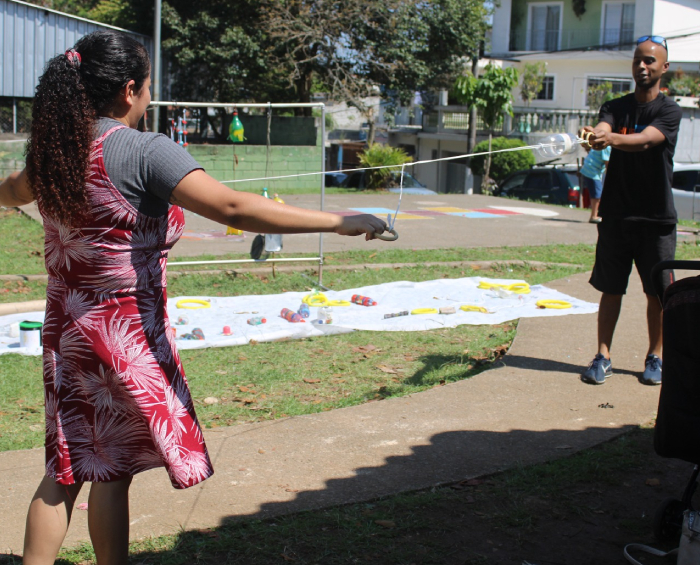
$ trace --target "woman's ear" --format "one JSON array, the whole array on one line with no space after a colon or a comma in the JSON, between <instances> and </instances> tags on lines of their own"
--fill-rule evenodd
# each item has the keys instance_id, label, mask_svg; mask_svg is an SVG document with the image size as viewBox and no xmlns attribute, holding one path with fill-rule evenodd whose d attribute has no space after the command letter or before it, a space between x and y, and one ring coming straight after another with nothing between
<instances>
[{"instance_id":1,"label":"woman's ear","mask_svg":"<svg viewBox=\"0 0 700 565\"><path fill-rule=\"evenodd\" d=\"M133 100L136 94L135 89L135 81L132 79L125 84L120 91L120 96L124 102L130 106L132 106L134 101Z\"/></svg>"}]
</instances>

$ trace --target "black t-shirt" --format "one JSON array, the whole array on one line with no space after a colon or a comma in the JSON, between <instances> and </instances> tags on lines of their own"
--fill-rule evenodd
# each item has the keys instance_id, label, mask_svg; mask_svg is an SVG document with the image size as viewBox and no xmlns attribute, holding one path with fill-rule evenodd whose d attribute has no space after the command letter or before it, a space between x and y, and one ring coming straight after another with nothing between
<instances>
[{"instance_id":1,"label":"black t-shirt","mask_svg":"<svg viewBox=\"0 0 700 565\"><path fill-rule=\"evenodd\" d=\"M608 165L600 207L600 215L605 218L622 219L667 224L675 224L677 220L671 189L673 170L673 159L682 112L676 103L661 93L651 102L642 104L637 102L633 93L604 104L600 109L599 121L610 124L613 133L625 134L640 133L646 126L653 126L665 135L665 141L659 145L644 151L628 152L613 148Z\"/></svg>"}]
</instances>

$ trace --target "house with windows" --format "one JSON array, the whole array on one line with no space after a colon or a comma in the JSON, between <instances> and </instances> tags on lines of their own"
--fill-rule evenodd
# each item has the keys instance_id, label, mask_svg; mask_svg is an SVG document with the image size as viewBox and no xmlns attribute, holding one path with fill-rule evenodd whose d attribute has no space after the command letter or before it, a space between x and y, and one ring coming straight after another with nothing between
<instances>
[{"instance_id":1,"label":"house with windows","mask_svg":"<svg viewBox=\"0 0 700 565\"><path fill-rule=\"evenodd\" d=\"M700 32L700 0L502 0L494 14L490 57L510 59L513 66L522 67L525 63L543 61L548 65L542 90L531 106L538 109L554 108L575 110L588 109L587 96L590 87L606 82L612 85L613 92L628 92L635 88L631 76L631 64L637 38L647 35L658 35L668 38L670 72L676 71L681 67L685 73L695 74L699 72Z\"/></svg>"},{"instance_id":2,"label":"house with windows","mask_svg":"<svg viewBox=\"0 0 700 565\"><path fill-rule=\"evenodd\" d=\"M485 62L522 69L526 63L546 62L546 74L539 96L528 105L522 101L518 86L514 91L514 117L506 116L495 134L521 138L529 144L555 132L576 132L580 126L596 123L598 108L588 107L588 88L608 82L615 93L625 93L634 89L631 68L637 38L647 35L659 35L667 38L671 73L681 69L689 75L700 75L700 0L501 0L494 12L490 48ZM415 129L396 127L389 135L390 144L404 148L418 161L466 155L469 114L467 108L449 104L447 93L442 92L439 103L424 109L421 127ZM428 164L415 166L416 176L425 184L439 192L469 193L479 187L479 180L472 177L465 158ZM700 111L695 100L680 100L683 115L675 157L677 162L700 162ZM488 134L477 120L478 141Z\"/></svg>"}]
</instances>

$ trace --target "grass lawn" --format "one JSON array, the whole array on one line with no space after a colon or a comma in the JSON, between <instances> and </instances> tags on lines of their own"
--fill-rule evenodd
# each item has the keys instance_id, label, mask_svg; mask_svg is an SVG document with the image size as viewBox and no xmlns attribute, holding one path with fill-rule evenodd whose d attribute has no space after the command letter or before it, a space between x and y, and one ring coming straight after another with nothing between
<instances>
[{"instance_id":1,"label":"grass lawn","mask_svg":"<svg viewBox=\"0 0 700 565\"><path fill-rule=\"evenodd\" d=\"M650 430L642 429L610 443L552 463L517 469L483 479L373 501L259 521L232 522L215 529L183 532L132 544L130 564L256 564L285 563L337 565L349 563L497 565L515 563L621 563L620 548L625 541L649 541L650 517L663 496L681 496L685 468L653 457ZM491 326L471 326L402 334L399 341L393 332L365 332L225 348L185 351L181 353L201 422L208 428L323 411L408 394L470 377L488 368L491 362L505 353L516 332L517 322ZM588 245L553 245L540 247L518 247L417 251L392 249L368 255L362 252L333 253L326 257L328 265L358 265L358 269L325 271L324 284L339 289L398 280L425 280L474 276L524 279L534 285L591 269L595 249ZM40 358L4 354L0 358L0 451L42 446L43 440L43 399ZM273 279L268 266L253 272L230 271L213 274L182 274L169 279L169 296L265 294L304 290L314 284L297 273L280 273ZM43 273L42 227L10 211L0 213L0 270L6 273ZM44 298L45 282L0 282L0 303ZM95 561L90 546L63 552L58 563L88 565ZM424 265L428 262L472 261L501 260L490 269ZM684 243L677 248L679 260L699 257L695 243ZM405 267L364 269L367 264L411 263ZM525 259L551 265L510 265L508 261ZM20 564L19 556L0 556L0 564ZM658 488L646 486L649 477L662 477ZM205 397L217 397L218 404L204 404ZM282 357L287 361L283 368L273 361Z\"/></svg>"}]
</instances>

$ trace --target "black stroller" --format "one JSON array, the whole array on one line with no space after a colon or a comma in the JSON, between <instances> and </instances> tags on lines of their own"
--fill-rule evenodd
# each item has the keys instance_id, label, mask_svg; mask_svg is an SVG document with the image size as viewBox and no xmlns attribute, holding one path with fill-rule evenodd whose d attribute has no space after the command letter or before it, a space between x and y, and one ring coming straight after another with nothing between
<instances>
[{"instance_id":1,"label":"black stroller","mask_svg":"<svg viewBox=\"0 0 700 565\"><path fill-rule=\"evenodd\" d=\"M655 537L661 541L679 540L682 528L684 511L692 509L692 498L698 485L697 481L700 469L700 276L689 277L674 282L663 292L662 276L665 270L682 269L700 271L700 261L664 261L655 266L652 273L656 291L662 301L664 315L663 320L663 383L661 388L654 440L655 451L663 457L680 459L696 465L681 500L672 498L666 499L656 511L653 523Z\"/></svg>"}]
</instances>

